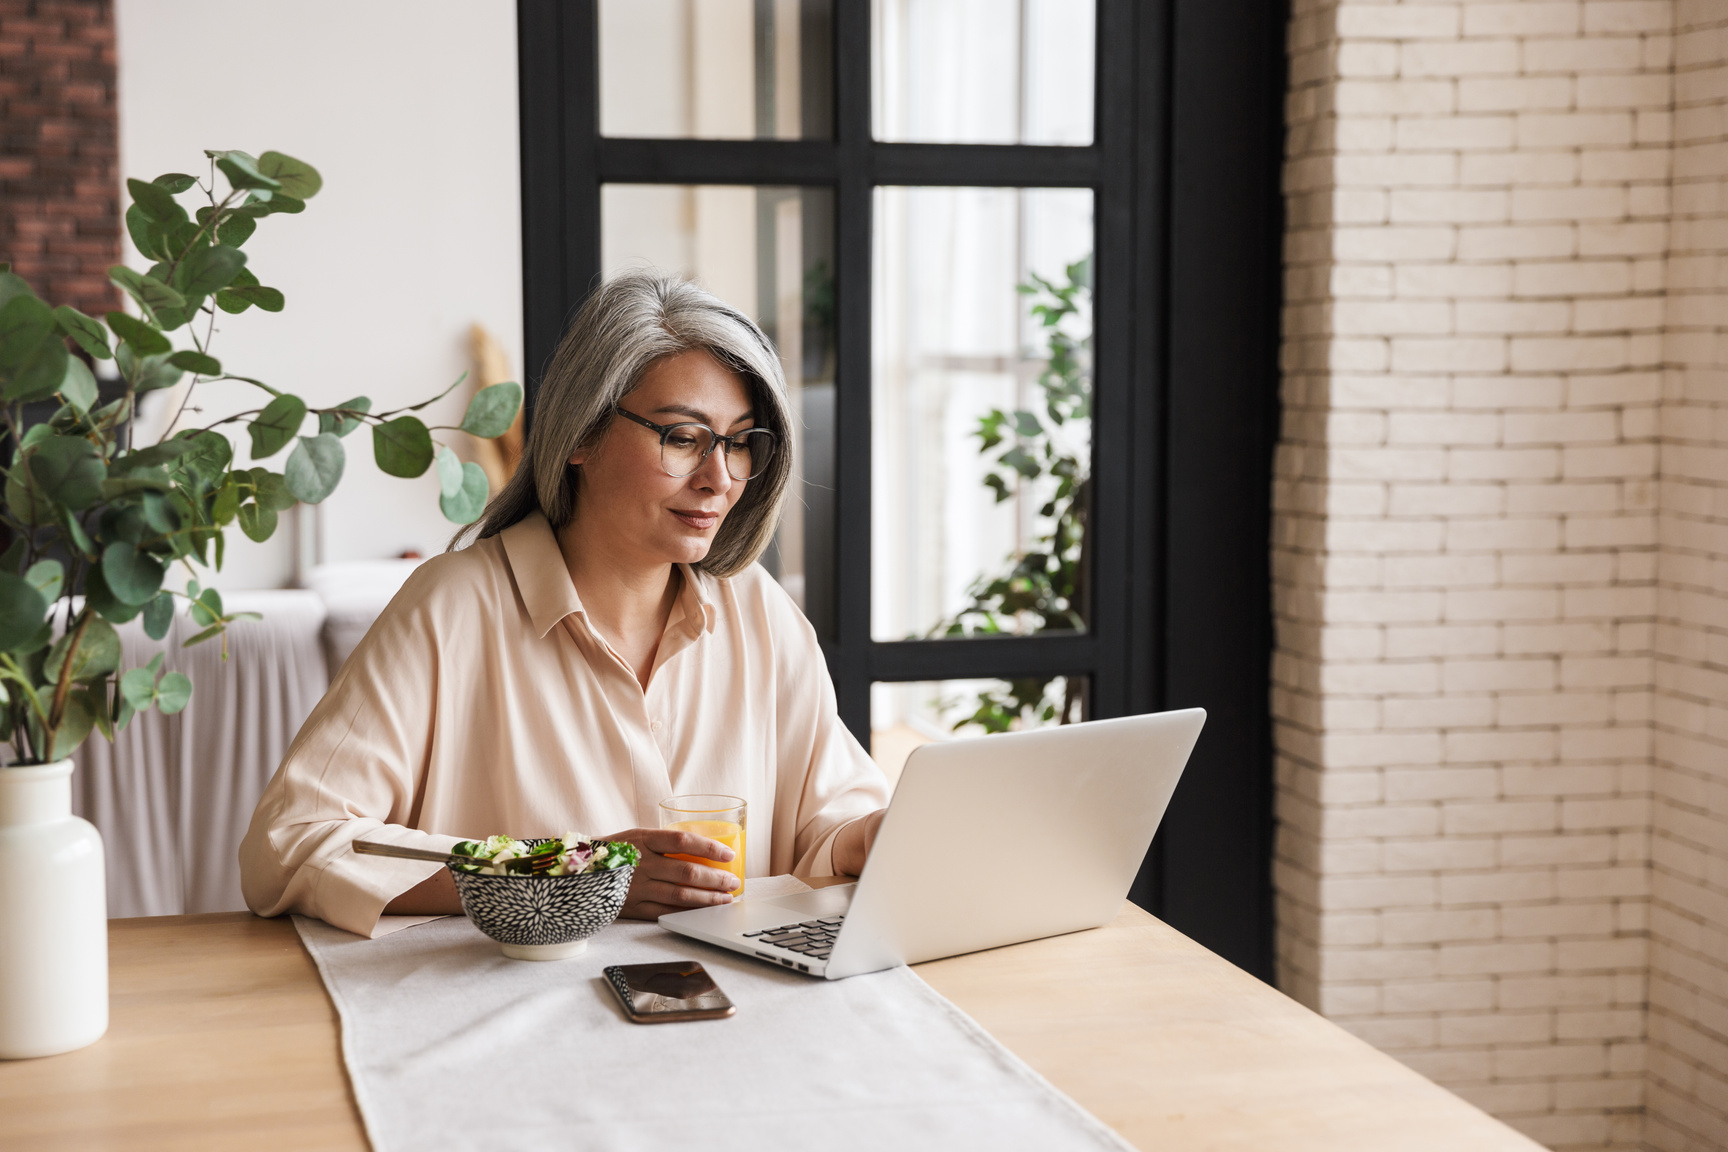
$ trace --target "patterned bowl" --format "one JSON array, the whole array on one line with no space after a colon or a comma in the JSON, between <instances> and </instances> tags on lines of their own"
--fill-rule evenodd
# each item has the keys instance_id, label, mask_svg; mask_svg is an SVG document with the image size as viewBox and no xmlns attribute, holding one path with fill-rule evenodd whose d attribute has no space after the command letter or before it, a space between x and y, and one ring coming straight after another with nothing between
<instances>
[{"instance_id":1,"label":"patterned bowl","mask_svg":"<svg viewBox=\"0 0 1728 1152\"><path fill-rule=\"evenodd\" d=\"M542 961L568 959L585 951L588 938L615 921L624 903L635 869L628 865L611 870L564 876L494 875L470 873L450 867L465 913L482 932L501 943L504 955L517 959Z\"/></svg>"}]
</instances>

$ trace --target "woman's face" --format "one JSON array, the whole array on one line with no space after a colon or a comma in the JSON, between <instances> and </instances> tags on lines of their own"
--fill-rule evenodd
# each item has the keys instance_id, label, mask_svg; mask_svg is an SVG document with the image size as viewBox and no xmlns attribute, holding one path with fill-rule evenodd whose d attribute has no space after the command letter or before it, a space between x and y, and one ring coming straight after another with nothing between
<instances>
[{"instance_id":1,"label":"woman's face","mask_svg":"<svg viewBox=\"0 0 1728 1152\"><path fill-rule=\"evenodd\" d=\"M746 482L733 479L726 470L724 448L717 446L692 475L669 477L662 465L659 433L616 416L596 445L569 458L581 470L576 512L584 538L623 558L629 556L646 565L698 562L705 558L724 519L743 494ZM692 350L655 362L620 406L659 425L699 421L725 436L755 425L749 393L742 379L704 350Z\"/></svg>"}]
</instances>

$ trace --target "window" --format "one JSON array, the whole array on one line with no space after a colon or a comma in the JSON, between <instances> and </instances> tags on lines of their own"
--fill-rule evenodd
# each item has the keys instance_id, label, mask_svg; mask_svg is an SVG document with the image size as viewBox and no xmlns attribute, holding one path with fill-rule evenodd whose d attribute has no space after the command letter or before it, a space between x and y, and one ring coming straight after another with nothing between
<instances>
[{"instance_id":1,"label":"window","mask_svg":"<svg viewBox=\"0 0 1728 1152\"><path fill-rule=\"evenodd\" d=\"M920 741L1201 703L1213 717L1133 896L1209 945L1262 973L1270 967L1267 495L1275 414L1282 18L1276 7L1240 0L520 0L525 313L529 392L575 307L597 279L637 260L688 273L754 316L778 343L802 420L802 498L765 562L817 626L847 726L892 764Z\"/></svg>"}]
</instances>

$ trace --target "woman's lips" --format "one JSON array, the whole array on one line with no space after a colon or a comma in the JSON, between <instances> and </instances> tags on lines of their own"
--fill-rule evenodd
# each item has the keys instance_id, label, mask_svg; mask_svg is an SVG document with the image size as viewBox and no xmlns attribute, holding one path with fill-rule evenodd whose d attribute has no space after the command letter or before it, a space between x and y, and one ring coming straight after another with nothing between
<instances>
[{"instance_id":1,"label":"woman's lips","mask_svg":"<svg viewBox=\"0 0 1728 1152\"><path fill-rule=\"evenodd\" d=\"M699 530L707 530L714 527L718 523L719 514L715 512L671 510L673 515L692 528Z\"/></svg>"}]
</instances>

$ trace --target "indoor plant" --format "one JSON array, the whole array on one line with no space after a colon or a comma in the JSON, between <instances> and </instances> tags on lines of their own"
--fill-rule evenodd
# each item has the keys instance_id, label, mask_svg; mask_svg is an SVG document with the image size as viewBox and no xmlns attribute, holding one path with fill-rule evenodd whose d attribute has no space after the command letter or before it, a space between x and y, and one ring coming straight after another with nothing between
<instances>
[{"instance_id":1,"label":"indoor plant","mask_svg":"<svg viewBox=\"0 0 1728 1152\"><path fill-rule=\"evenodd\" d=\"M315 168L279 152L210 151L208 179L177 173L128 182L127 228L140 253L156 262L146 273L115 265L109 275L135 307L97 320L64 305L52 307L0 263L0 402L4 499L0 512L0 741L9 745L10 761L0 775L0 1057L49 1054L93 1042L106 1026L105 911L101 843L93 828L70 815L70 754L94 729L109 738L141 709L179 712L191 697L191 681L154 661L122 672L122 644L114 626L142 615L144 632L159 640L182 609L203 628L187 644L218 638L239 617L197 579L197 566L221 567L225 531L236 525L253 541L270 537L282 511L299 502L320 503L335 489L343 472L346 436L369 424L376 463L389 474L415 478L436 465L445 517L460 524L477 519L489 491L480 466L463 462L414 414L439 398L377 414L363 395L325 409L225 368L210 349L218 314L282 310L285 298L250 269L244 244L266 217L301 212L323 183ZM157 444L131 442L139 397L174 386L189 375L191 387L213 380L239 380L260 390L260 407L203 427L179 427L186 403ZM484 388L469 403L459 430L482 438L507 430L523 398L519 384ZM223 427L247 432L248 462L242 466ZM105 391L91 369L111 361L119 376ZM279 472L264 465L292 446Z\"/></svg>"}]
</instances>

